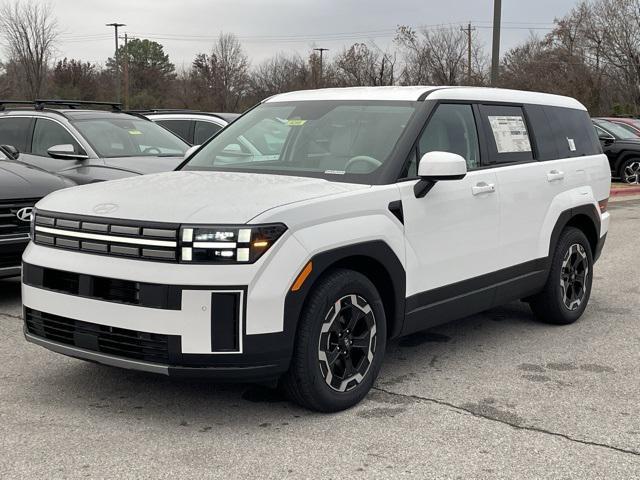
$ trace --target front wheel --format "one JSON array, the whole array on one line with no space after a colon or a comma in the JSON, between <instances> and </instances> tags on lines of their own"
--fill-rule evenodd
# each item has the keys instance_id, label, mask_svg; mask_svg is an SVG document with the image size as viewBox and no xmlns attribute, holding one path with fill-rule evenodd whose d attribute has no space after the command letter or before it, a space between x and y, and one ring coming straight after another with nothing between
<instances>
[{"instance_id":1,"label":"front wheel","mask_svg":"<svg viewBox=\"0 0 640 480\"><path fill-rule=\"evenodd\" d=\"M333 412L343 410L357 404L370 390L380 370L386 345L386 318L380 295L371 281L360 273L349 270L335 270L322 278L310 293L298 325L293 357L289 370L282 380L282 384L289 397L298 404L310 409L325 412Z\"/></svg>"},{"instance_id":2,"label":"front wheel","mask_svg":"<svg viewBox=\"0 0 640 480\"><path fill-rule=\"evenodd\" d=\"M625 161L622 165L620 171L620 177L622 181L628 184L640 184L640 159L636 158L632 158Z\"/></svg>"},{"instance_id":3,"label":"front wheel","mask_svg":"<svg viewBox=\"0 0 640 480\"><path fill-rule=\"evenodd\" d=\"M564 230L561 235L552 258L551 268L544 290L529 300L532 309L537 318L543 322L562 325L570 324L578 320L585 310L590 297L593 275L593 259L590 245L584 233L577 228L569 227Z\"/></svg>"}]
</instances>

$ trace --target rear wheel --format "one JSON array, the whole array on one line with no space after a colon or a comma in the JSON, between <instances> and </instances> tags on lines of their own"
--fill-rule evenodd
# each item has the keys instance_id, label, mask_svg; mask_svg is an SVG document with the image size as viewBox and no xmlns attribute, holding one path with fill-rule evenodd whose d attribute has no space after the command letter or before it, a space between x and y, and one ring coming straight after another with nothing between
<instances>
[{"instance_id":1,"label":"rear wheel","mask_svg":"<svg viewBox=\"0 0 640 480\"><path fill-rule=\"evenodd\" d=\"M620 170L620 176L621 180L628 184L640 184L640 158L633 158L625 161L623 163Z\"/></svg>"},{"instance_id":2,"label":"rear wheel","mask_svg":"<svg viewBox=\"0 0 640 480\"><path fill-rule=\"evenodd\" d=\"M552 263L548 279L543 291L529 300L532 309L537 318L543 322L555 324L570 324L578 320L586 308L590 296L593 276L593 259L590 245L584 233L577 228L569 227L563 231L561 235L552 258Z\"/></svg>"},{"instance_id":3,"label":"rear wheel","mask_svg":"<svg viewBox=\"0 0 640 480\"><path fill-rule=\"evenodd\" d=\"M332 412L349 408L364 398L372 386L380 370L386 344L386 319L381 299L375 287L369 279L358 272L347 270L336 270L320 280L311 292L299 322L292 362L289 370L282 380L282 385L290 398L298 404L317 411Z\"/></svg>"}]
</instances>

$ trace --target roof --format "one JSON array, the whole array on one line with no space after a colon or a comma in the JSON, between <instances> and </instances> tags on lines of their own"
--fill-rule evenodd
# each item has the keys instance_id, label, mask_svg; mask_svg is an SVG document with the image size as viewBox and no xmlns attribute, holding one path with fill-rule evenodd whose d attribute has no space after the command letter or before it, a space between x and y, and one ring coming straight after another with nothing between
<instances>
[{"instance_id":1,"label":"roof","mask_svg":"<svg viewBox=\"0 0 640 480\"><path fill-rule=\"evenodd\" d=\"M189 119L196 119L199 117L212 117L223 120L227 123L230 123L240 116L241 114L233 113L206 112L189 110L157 110L146 113L142 111L139 112L150 118L176 118L178 117L183 118L192 117Z\"/></svg>"},{"instance_id":2,"label":"roof","mask_svg":"<svg viewBox=\"0 0 640 480\"><path fill-rule=\"evenodd\" d=\"M365 100L398 101L439 100L457 100L524 103L546 105L585 110L587 109L578 101L569 97L535 92L481 87L447 87L425 86L386 86L384 87L358 87L305 90L285 93L273 96L264 101L270 103L296 101L331 100Z\"/></svg>"}]
</instances>

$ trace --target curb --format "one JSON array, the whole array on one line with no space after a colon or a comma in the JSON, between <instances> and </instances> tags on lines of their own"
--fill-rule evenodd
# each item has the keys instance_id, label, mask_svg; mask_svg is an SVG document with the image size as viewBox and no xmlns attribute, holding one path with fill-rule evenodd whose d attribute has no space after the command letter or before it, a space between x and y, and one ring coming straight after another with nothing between
<instances>
[{"instance_id":1,"label":"curb","mask_svg":"<svg viewBox=\"0 0 640 480\"><path fill-rule=\"evenodd\" d=\"M627 187L622 188L618 187L619 188L611 188L610 193L610 197L615 197L631 195L640 195L640 184L639 186Z\"/></svg>"}]
</instances>

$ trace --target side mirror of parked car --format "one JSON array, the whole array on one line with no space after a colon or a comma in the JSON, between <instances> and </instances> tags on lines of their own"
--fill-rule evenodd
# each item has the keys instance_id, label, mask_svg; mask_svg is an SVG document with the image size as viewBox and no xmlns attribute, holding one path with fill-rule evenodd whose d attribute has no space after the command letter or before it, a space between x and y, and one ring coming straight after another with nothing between
<instances>
[{"instance_id":1,"label":"side mirror of parked car","mask_svg":"<svg viewBox=\"0 0 640 480\"><path fill-rule=\"evenodd\" d=\"M414 192L417 198L422 198L429 192L438 181L459 180L465 177L467 172L466 160L460 155L448 152L436 151L423 154L418 167L418 176L421 180L414 186Z\"/></svg>"},{"instance_id":2,"label":"side mirror of parked car","mask_svg":"<svg viewBox=\"0 0 640 480\"><path fill-rule=\"evenodd\" d=\"M78 153L72 144L62 144L60 145L55 145L49 148L46 152L53 158L60 159L79 160L83 160L88 158L87 154L83 152Z\"/></svg>"},{"instance_id":3,"label":"side mirror of parked car","mask_svg":"<svg viewBox=\"0 0 640 480\"><path fill-rule=\"evenodd\" d=\"M20 157L20 153L17 148L11 145L0 145L0 149L4 155L8 158L12 160L16 160Z\"/></svg>"},{"instance_id":4,"label":"side mirror of parked car","mask_svg":"<svg viewBox=\"0 0 640 480\"><path fill-rule=\"evenodd\" d=\"M186 151L184 157L185 159L190 157L195 151L199 149L201 145L193 145Z\"/></svg>"},{"instance_id":5,"label":"side mirror of parked car","mask_svg":"<svg viewBox=\"0 0 640 480\"><path fill-rule=\"evenodd\" d=\"M599 140L604 143L608 145L609 145L615 141L615 138L612 136L602 133L600 133L599 136Z\"/></svg>"}]
</instances>

